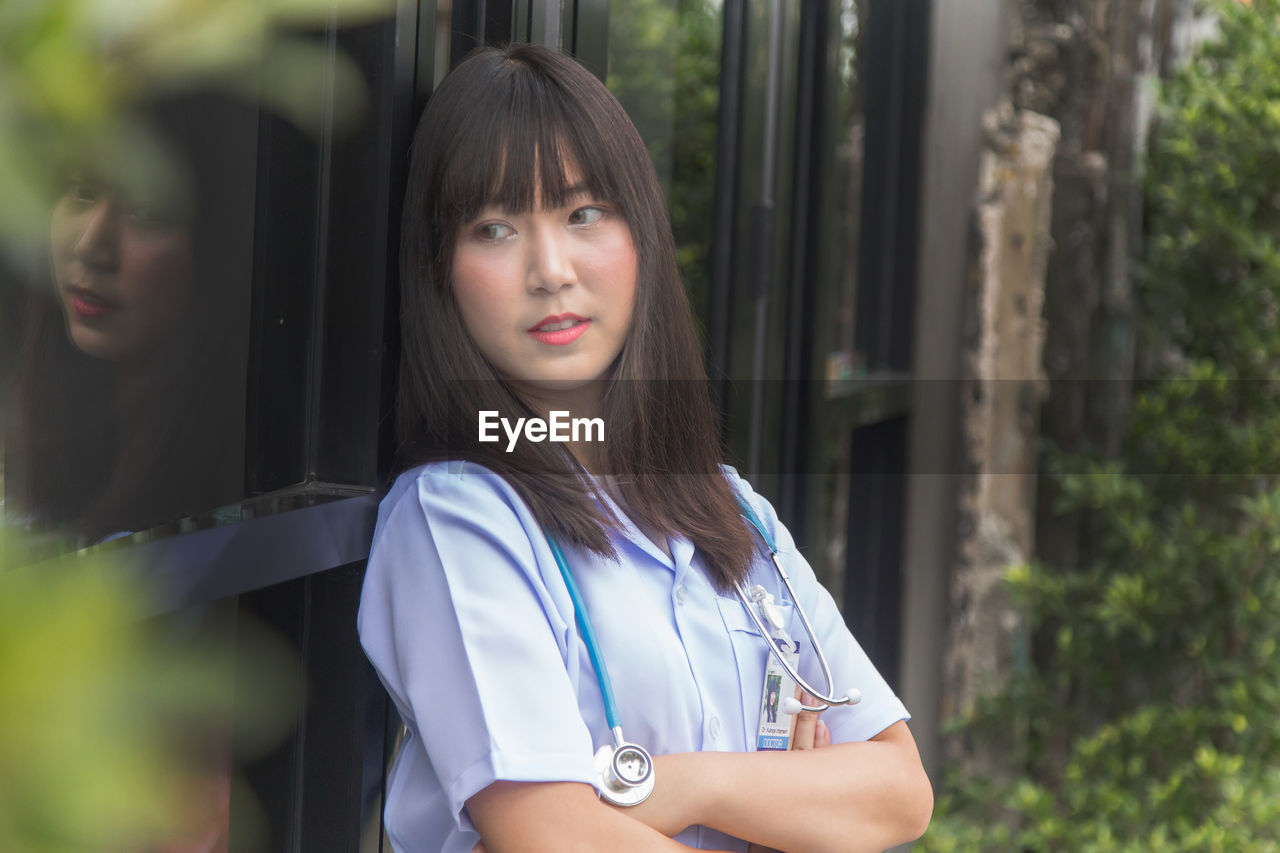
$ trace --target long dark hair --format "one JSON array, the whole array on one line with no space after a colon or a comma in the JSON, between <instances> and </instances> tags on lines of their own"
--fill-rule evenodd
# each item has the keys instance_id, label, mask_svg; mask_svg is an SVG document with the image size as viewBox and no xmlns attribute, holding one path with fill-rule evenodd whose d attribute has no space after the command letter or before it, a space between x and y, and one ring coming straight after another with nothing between
<instances>
[{"instance_id":1,"label":"long dark hair","mask_svg":"<svg viewBox=\"0 0 1280 853\"><path fill-rule=\"evenodd\" d=\"M459 229L489 205L516 212L568 204L571 177L595 197L616 205L627 221L638 260L636 303L631 326L603 399L603 468L615 476L628 512L645 527L662 534L684 533L702 553L714 584L724 592L745 575L755 548L720 465L719 433L688 299L676 265L674 242L657 177L640 136L620 104L592 74L571 59L545 48L524 45L476 50L442 82L417 126L405 201L401 243L402 355L398 393L398 470L442 458L468 458L496 471L513 486L545 529L604 556L616 556L605 528L616 522L593 501L594 484L561 445L518 441L514 449L478 442L477 412L490 409L512 419L532 412L485 360L466 330L451 285L451 265Z\"/></svg>"},{"instance_id":2,"label":"long dark hair","mask_svg":"<svg viewBox=\"0 0 1280 853\"><path fill-rule=\"evenodd\" d=\"M64 529L86 545L110 533L139 530L243 498L244 394L252 236L252 174L257 115L252 110L218 94L196 93L140 104L126 119L143 130L178 172L191 213L182 226L190 235L195 279L191 303L171 339L138 367L143 376L132 399L121 399L116 364L84 354L69 340L47 252L31 277L19 371L17 439L9 453L12 502L40 526Z\"/></svg>"}]
</instances>

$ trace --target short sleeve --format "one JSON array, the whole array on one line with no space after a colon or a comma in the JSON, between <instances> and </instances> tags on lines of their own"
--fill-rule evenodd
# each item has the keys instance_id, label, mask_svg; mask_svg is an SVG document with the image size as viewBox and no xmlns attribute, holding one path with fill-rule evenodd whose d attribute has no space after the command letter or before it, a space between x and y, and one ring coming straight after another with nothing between
<instances>
[{"instance_id":1,"label":"short sleeve","mask_svg":"<svg viewBox=\"0 0 1280 853\"><path fill-rule=\"evenodd\" d=\"M582 719L566 662L570 631L557 600L565 591L550 589L539 566L537 524L504 480L479 467L439 464L403 476L383 502L371 550L358 619L361 642L410 729L425 751L460 829L472 829L464 808L467 799L496 780L593 782L592 740Z\"/></svg>"},{"instance_id":2,"label":"short sleeve","mask_svg":"<svg viewBox=\"0 0 1280 853\"><path fill-rule=\"evenodd\" d=\"M803 607L832 669L833 694L843 694L851 688L857 688L863 697L856 706L832 706L821 715L830 730L833 742L866 741L896 722L910 718L909 713L852 635L829 592L819 583L811 567L797 548L789 531L778 519L774 508L731 468L726 468L731 484L751 506L774 541L780 559L786 567L799 604ZM799 617L792 613L792 636L801 644L800 674L813 686L822 689L826 682Z\"/></svg>"}]
</instances>

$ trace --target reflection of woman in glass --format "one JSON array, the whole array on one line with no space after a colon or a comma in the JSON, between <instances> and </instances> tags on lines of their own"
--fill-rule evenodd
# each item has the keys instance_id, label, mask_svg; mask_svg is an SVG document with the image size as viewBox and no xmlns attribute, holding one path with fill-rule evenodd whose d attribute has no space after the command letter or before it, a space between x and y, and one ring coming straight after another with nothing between
<instances>
[{"instance_id":1,"label":"reflection of woman in glass","mask_svg":"<svg viewBox=\"0 0 1280 853\"><path fill-rule=\"evenodd\" d=\"M50 280L31 292L20 371L20 440L12 461L20 482L15 499L33 522L67 526L83 543L212 508L242 498L243 399L252 204L253 127L238 108L217 98L195 96L148 106L135 117L157 149L149 153L140 141L99 148L107 152L73 171L49 218Z\"/></svg>"},{"instance_id":2,"label":"reflection of woman in glass","mask_svg":"<svg viewBox=\"0 0 1280 853\"><path fill-rule=\"evenodd\" d=\"M180 192L170 191L177 199L137 197L127 189L114 188L107 179L82 174L74 176L53 210L50 229L55 295L63 309L68 335L73 345L87 356L124 365L143 362L172 344L174 337L183 331L195 287L195 266L190 229L190 212ZM140 373L124 370L120 375L137 380Z\"/></svg>"},{"instance_id":3,"label":"reflection of woman in glass","mask_svg":"<svg viewBox=\"0 0 1280 853\"><path fill-rule=\"evenodd\" d=\"M558 53L526 46L476 52L441 83L418 126L406 195L401 265L403 355L398 402L403 471L382 502L364 583L359 624L362 641L409 730L388 781L387 835L400 853L555 850L748 850L748 842L789 850L880 850L920 834L932 799L901 704L857 644L769 504L723 465L700 352L660 190L643 142L620 105L591 73ZM769 639L756 633L733 588L758 583L779 596L780 580L740 512L738 497L750 503L772 535L839 684L860 687L862 704L824 711L831 744L820 742L813 719L793 751L754 751ZM562 544L601 646L626 735L654 753L656 788L643 804L617 810L596 797L595 751L612 742L597 679L547 532ZM484 443L477 432L478 413L489 409L514 420L563 412L604 420L604 441ZM801 673L817 678L813 654L800 658Z\"/></svg>"}]
</instances>

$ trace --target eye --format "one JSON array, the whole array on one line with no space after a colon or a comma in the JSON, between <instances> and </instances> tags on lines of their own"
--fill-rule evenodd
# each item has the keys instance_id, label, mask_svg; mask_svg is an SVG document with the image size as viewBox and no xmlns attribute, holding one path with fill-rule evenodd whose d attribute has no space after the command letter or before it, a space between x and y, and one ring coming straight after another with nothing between
<instances>
[{"instance_id":1,"label":"eye","mask_svg":"<svg viewBox=\"0 0 1280 853\"><path fill-rule=\"evenodd\" d=\"M590 205L576 209L570 214L569 221L571 225L589 225L598 221L604 217L607 212L603 206Z\"/></svg>"},{"instance_id":2,"label":"eye","mask_svg":"<svg viewBox=\"0 0 1280 853\"><path fill-rule=\"evenodd\" d=\"M144 227L159 229L171 227L176 224L176 218L170 211L159 205L152 205L142 204L134 207L128 212L132 219Z\"/></svg>"},{"instance_id":3,"label":"eye","mask_svg":"<svg viewBox=\"0 0 1280 853\"><path fill-rule=\"evenodd\" d=\"M100 194L99 188L88 181L73 178L67 185L64 196L69 201L83 205L92 205L98 201Z\"/></svg>"},{"instance_id":4,"label":"eye","mask_svg":"<svg viewBox=\"0 0 1280 853\"><path fill-rule=\"evenodd\" d=\"M483 241L498 241L512 236L516 233L513 228L505 223L497 222L487 222L476 226L473 233L479 239Z\"/></svg>"}]
</instances>

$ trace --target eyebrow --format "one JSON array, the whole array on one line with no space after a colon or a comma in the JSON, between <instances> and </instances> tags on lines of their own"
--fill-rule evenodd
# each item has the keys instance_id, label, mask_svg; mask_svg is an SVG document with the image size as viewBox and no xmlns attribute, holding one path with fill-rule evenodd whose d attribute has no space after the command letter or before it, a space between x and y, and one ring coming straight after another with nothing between
<instances>
[{"instance_id":1,"label":"eyebrow","mask_svg":"<svg viewBox=\"0 0 1280 853\"><path fill-rule=\"evenodd\" d=\"M571 203L584 196L593 199L597 199L597 194L586 182L578 182L564 189L563 196L566 201ZM542 198L538 201L544 201Z\"/></svg>"},{"instance_id":2,"label":"eyebrow","mask_svg":"<svg viewBox=\"0 0 1280 853\"><path fill-rule=\"evenodd\" d=\"M582 196L594 196L593 189L583 182L578 182L564 189L563 197L569 201L575 200Z\"/></svg>"},{"instance_id":3,"label":"eyebrow","mask_svg":"<svg viewBox=\"0 0 1280 853\"><path fill-rule=\"evenodd\" d=\"M596 194L586 182L578 182L566 188L564 192L565 199L572 200L580 196L596 197ZM497 200L492 200L483 204L472 216L468 216L460 222L460 227L464 227L484 218L486 211L492 207L503 207Z\"/></svg>"}]
</instances>

